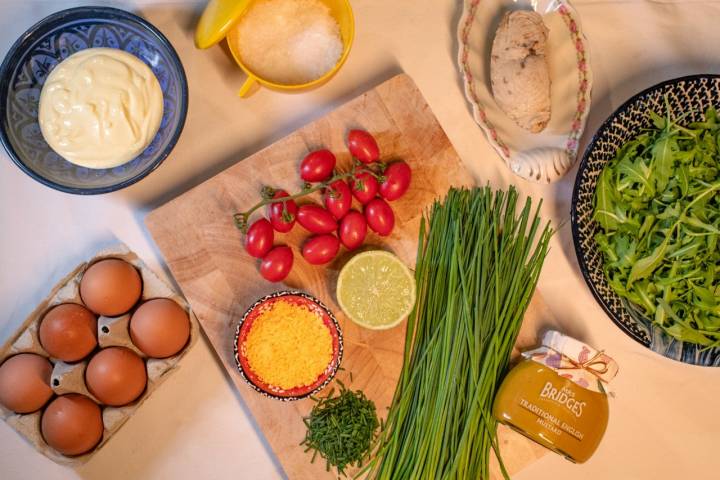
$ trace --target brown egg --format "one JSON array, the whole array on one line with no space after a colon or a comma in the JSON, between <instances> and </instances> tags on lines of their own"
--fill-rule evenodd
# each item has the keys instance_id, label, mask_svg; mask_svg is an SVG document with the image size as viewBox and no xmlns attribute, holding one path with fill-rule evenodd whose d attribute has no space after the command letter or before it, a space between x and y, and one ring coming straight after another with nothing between
<instances>
[{"instance_id":1,"label":"brown egg","mask_svg":"<svg viewBox=\"0 0 720 480\"><path fill-rule=\"evenodd\" d=\"M36 411L46 404L53 394L50 384L50 379L53 367L51 363L44 357L33 353L21 353L8 358L0 367L0 403L7 408L18 413L28 413Z\"/></svg>"},{"instance_id":2,"label":"brown egg","mask_svg":"<svg viewBox=\"0 0 720 480\"><path fill-rule=\"evenodd\" d=\"M53 357L68 362L72 362L80 360L89 354L97 346L97 320L95 315L83 306L76 304L69 303L56 306L46 313L40 325L39 332L39 339L44 349Z\"/></svg>"},{"instance_id":3,"label":"brown egg","mask_svg":"<svg viewBox=\"0 0 720 480\"><path fill-rule=\"evenodd\" d=\"M124 347L110 347L100 351L93 356L88 365L85 374L86 383L89 390L101 403L112 406L120 406L130 403L141 395L145 388L147 380L147 375L144 361L133 351Z\"/></svg>"},{"instance_id":4,"label":"brown egg","mask_svg":"<svg viewBox=\"0 0 720 480\"><path fill-rule=\"evenodd\" d=\"M100 315L113 317L124 314L130 310L140 297L142 288L142 283L140 275L136 269L129 263L119 259L104 259L90 266L83 275L80 285L80 292L82 300L89 309Z\"/></svg>"},{"instance_id":5,"label":"brown egg","mask_svg":"<svg viewBox=\"0 0 720 480\"><path fill-rule=\"evenodd\" d=\"M132 315L129 326L132 342L144 353L150 357L157 358L165 358L176 354L184 347L188 340L190 332L190 322L187 312L173 300L162 298L158 298L143 303Z\"/></svg>"},{"instance_id":6,"label":"brown egg","mask_svg":"<svg viewBox=\"0 0 720 480\"><path fill-rule=\"evenodd\" d=\"M91 450L100 442L104 429L100 407L93 401L84 395L76 394L67 394L57 398L50 403L43 413L41 420L41 430L46 443L61 453L69 456L82 454Z\"/></svg>"}]
</instances>

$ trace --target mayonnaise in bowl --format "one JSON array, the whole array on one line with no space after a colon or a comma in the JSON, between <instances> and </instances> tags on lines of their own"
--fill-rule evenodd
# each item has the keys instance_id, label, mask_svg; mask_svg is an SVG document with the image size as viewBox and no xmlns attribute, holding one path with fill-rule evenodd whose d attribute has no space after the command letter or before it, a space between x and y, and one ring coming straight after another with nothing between
<instances>
[{"instance_id":1,"label":"mayonnaise in bowl","mask_svg":"<svg viewBox=\"0 0 720 480\"><path fill-rule=\"evenodd\" d=\"M38 119L43 137L54 151L71 163L93 169L111 168L124 164L138 156L152 141L159 128L163 113L163 95L159 82L150 68L134 55L118 49L106 48L92 48L79 51L58 64L50 73L43 87L40 97Z\"/></svg>"}]
</instances>

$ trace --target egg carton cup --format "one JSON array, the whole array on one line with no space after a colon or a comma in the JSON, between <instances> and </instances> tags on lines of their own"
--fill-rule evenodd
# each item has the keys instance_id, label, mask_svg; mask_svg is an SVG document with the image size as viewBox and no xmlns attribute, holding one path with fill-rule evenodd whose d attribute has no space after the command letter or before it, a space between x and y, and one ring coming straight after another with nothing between
<instances>
[{"instance_id":1,"label":"egg carton cup","mask_svg":"<svg viewBox=\"0 0 720 480\"><path fill-rule=\"evenodd\" d=\"M41 417L44 409L28 414L18 414L0 406L0 416L41 453L57 463L74 467L84 464L99 451L153 392L178 366L179 361L197 340L200 335L199 324L187 301L176 291L159 278L140 258L122 243L98 253L89 261L79 265L56 285L5 344L0 349L0 364L8 357L21 353L34 353L48 358L53 365L51 387L55 394L79 393L91 398L101 406L104 426L103 436L96 448L85 454L71 457L65 456L51 448L43 439L40 428ZM129 313L116 317L98 316L98 346L90 355L78 362L67 363L51 357L40 344L38 332L40 323L47 311L59 304L68 303L83 304L79 290L80 281L84 273L91 264L107 258L116 258L124 260L136 267L141 275L143 287L141 298ZM147 386L142 395L132 403L121 407L112 407L104 405L89 392L84 380L86 368L90 359L99 349L114 346L127 347L144 359L147 372ZM142 302L157 298L170 298L187 311L190 321L190 337L186 346L176 355L162 359L149 358L132 343L128 327L131 315Z\"/></svg>"}]
</instances>

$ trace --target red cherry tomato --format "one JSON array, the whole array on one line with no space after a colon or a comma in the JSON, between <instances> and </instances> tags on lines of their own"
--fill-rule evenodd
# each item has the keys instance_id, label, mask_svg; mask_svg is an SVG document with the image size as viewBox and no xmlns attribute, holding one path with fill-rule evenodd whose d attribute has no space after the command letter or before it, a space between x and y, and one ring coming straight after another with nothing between
<instances>
[{"instance_id":1,"label":"red cherry tomato","mask_svg":"<svg viewBox=\"0 0 720 480\"><path fill-rule=\"evenodd\" d=\"M346 182L342 180L338 180L330 184L330 188L325 190L324 202L325 206L330 213L338 220L342 219L347 214L351 207L352 203L352 194L350 188Z\"/></svg>"},{"instance_id":2,"label":"red cherry tomato","mask_svg":"<svg viewBox=\"0 0 720 480\"><path fill-rule=\"evenodd\" d=\"M382 236L388 236L392 231L395 223L394 214L388 203L384 200L379 198L375 198L368 203L365 207L364 212L368 225L373 231Z\"/></svg>"},{"instance_id":3,"label":"red cherry tomato","mask_svg":"<svg viewBox=\"0 0 720 480\"><path fill-rule=\"evenodd\" d=\"M302 226L311 233L320 234L324 234L334 232L337 228L337 222L331 213L327 210L317 205L311 204L300 206L298 212L297 219L301 226Z\"/></svg>"},{"instance_id":4,"label":"red cherry tomato","mask_svg":"<svg viewBox=\"0 0 720 480\"><path fill-rule=\"evenodd\" d=\"M245 248L250 255L256 258L261 258L267 254L272 248L274 239L274 232L271 224L267 219L263 218L256 221L249 227L245 240Z\"/></svg>"},{"instance_id":5,"label":"red cherry tomato","mask_svg":"<svg viewBox=\"0 0 720 480\"><path fill-rule=\"evenodd\" d=\"M351 130L348 134L348 145L350 153L362 163L371 163L377 161L379 158L379 148L373 136L367 132L362 130Z\"/></svg>"},{"instance_id":6,"label":"red cherry tomato","mask_svg":"<svg viewBox=\"0 0 720 480\"><path fill-rule=\"evenodd\" d=\"M260 273L265 279L271 282L279 282L285 279L291 271L293 263L294 257L293 253L290 247L286 246L277 246L268 252L263 258L260 265Z\"/></svg>"},{"instance_id":7,"label":"red cherry tomato","mask_svg":"<svg viewBox=\"0 0 720 480\"><path fill-rule=\"evenodd\" d=\"M351 189L353 194L358 201L363 204L367 204L371 200L377 195L379 189L379 185L375 177L370 173L366 171L360 171L354 175L351 181Z\"/></svg>"},{"instance_id":8,"label":"red cherry tomato","mask_svg":"<svg viewBox=\"0 0 720 480\"><path fill-rule=\"evenodd\" d=\"M383 198L389 201L393 201L398 199L404 195L410 186L411 178L411 170L408 164L402 160L388 165L383 174L385 180L379 185L379 191Z\"/></svg>"},{"instance_id":9,"label":"red cherry tomato","mask_svg":"<svg viewBox=\"0 0 720 480\"><path fill-rule=\"evenodd\" d=\"M337 237L331 234L324 234L311 237L303 246L302 251L303 257L311 264L318 265L327 263L334 259L338 252L340 247L340 242Z\"/></svg>"},{"instance_id":10,"label":"red cherry tomato","mask_svg":"<svg viewBox=\"0 0 720 480\"><path fill-rule=\"evenodd\" d=\"M307 182L320 182L330 178L335 167L336 162L336 158L334 154L328 150L324 149L311 152L303 159L300 165L300 177Z\"/></svg>"},{"instance_id":11,"label":"red cherry tomato","mask_svg":"<svg viewBox=\"0 0 720 480\"><path fill-rule=\"evenodd\" d=\"M285 202L278 202L270 204L269 210L270 212L270 221L274 229L279 232L284 233L288 232L293 228L298 211L298 207L294 200L289 200ZM277 190L273 196L273 198L280 198L290 196L285 190ZM283 214L284 210L286 210L287 217Z\"/></svg>"},{"instance_id":12,"label":"red cherry tomato","mask_svg":"<svg viewBox=\"0 0 720 480\"><path fill-rule=\"evenodd\" d=\"M354 250L363 244L367 233L367 223L364 215L356 210L352 210L341 220L339 230L339 236L342 243L348 250Z\"/></svg>"}]
</instances>

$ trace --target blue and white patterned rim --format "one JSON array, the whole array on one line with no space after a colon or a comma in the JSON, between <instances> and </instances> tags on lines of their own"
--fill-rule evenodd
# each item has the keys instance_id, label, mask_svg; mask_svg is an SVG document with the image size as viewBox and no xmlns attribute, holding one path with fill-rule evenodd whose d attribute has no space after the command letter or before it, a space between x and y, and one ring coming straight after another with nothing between
<instances>
[{"instance_id":1,"label":"blue and white patterned rim","mask_svg":"<svg viewBox=\"0 0 720 480\"><path fill-rule=\"evenodd\" d=\"M139 25L153 35L160 44L167 49L172 61L177 68L177 74L180 79L180 105L178 126L170 138L163 153L156 158L149 167L132 177L112 185L97 187L76 187L59 184L39 174L25 164L13 147L4 128L0 128L0 141L11 159L19 168L29 176L42 184L54 189L71 194L90 195L107 193L124 188L137 182L151 173L167 158L177 142L184 127L188 106L188 93L187 80L181 60L169 40L154 26L142 18L129 12L120 9L109 7L77 7L60 11L50 15L41 20L24 32L9 49L0 67L0 99L6 99L11 85L11 72L15 67L17 62L25 53L22 48L27 39L40 30L51 24L71 19L91 18L122 19ZM6 114L5 101L0 100L0 118L4 118Z\"/></svg>"}]
</instances>

